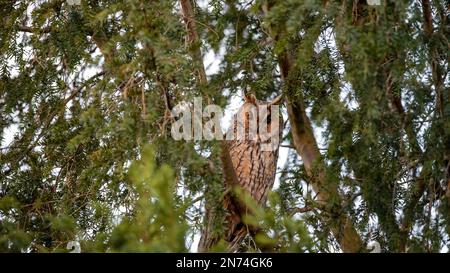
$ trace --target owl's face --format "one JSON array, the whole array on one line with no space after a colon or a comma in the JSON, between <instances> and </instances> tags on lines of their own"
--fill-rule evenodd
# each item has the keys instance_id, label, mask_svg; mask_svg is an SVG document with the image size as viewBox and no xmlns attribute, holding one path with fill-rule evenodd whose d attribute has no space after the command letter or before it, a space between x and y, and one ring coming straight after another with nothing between
<instances>
[{"instance_id":1,"label":"owl's face","mask_svg":"<svg viewBox=\"0 0 450 273\"><path fill-rule=\"evenodd\" d=\"M269 102L257 100L254 95L249 95L245 97L245 102L234 116L233 129L235 139L239 141L254 141L258 143L274 146L273 148L277 148L281 140L283 125L282 114L281 116L279 105L281 102L281 96Z\"/></svg>"}]
</instances>

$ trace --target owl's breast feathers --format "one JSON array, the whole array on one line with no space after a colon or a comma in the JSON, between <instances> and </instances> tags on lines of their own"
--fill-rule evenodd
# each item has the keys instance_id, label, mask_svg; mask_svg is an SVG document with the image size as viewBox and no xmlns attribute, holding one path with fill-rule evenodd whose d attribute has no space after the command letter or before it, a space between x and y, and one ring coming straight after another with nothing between
<instances>
[{"instance_id":1,"label":"owl's breast feathers","mask_svg":"<svg viewBox=\"0 0 450 273\"><path fill-rule=\"evenodd\" d=\"M269 111L267 116L259 116L258 111L250 111L253 106L264 107L268 107L268 104L259 105L260 101L252 101L245 103L234 117L230 127L225 136L224 147L228 152L223 156L222 161L224 164L226 194L223 201L224 206L228 213L226 217L227 227L226 241L230 242L229 251L237 251L241 243L247 234L254 235L258 232L259 228L244 224L242 216L252 212L246 203L242 201L241 196L235 196L233 187L238 187L254 199L258 205L265 206L268 194L273 186L275 178L279 147L282 138L283 122L281 115L275 114ZM258 126L267 123L267 128L262 128ZM256 123L258 128L253 127ZM227 136L234 136L228 139Z\"/></svg>"},{"instance_id":2,"label":"owl's breast feathers","mask_svg":"<svg viewBox=\"0 0 450 273\"><path fill-rule=\"evenodd\" d=\"M261 142L253 141L244 141L234 140L229 142L229 150L233 166L236 173L238 185L249 194L250 194L257 203L261 205L265 204L269 190L272 188L274 182L276 171L276 165L278 157L278 147L272 151L265 151L261 146Z\"/></svg>"},{"instance_id":3,"label":"owl's breast feathers","mask_svg":"<svg viewBox=\"0 0 450 273\"><path fill-rule=\"evenodd\" d=\"M264 151L261 147L261 143L256 141L242 141L234 140L227 142L233 168L236 174L237 186L244 190L248 194L261 206L265 205L268 193L272 187L274 182L276 171L276 164L278 156L278 148L272 151ZM225 238L230 243L229 247L230 251L237 251L242 241L248 232L253 236L258 229L257 227L244 225L242 215L252 212L246 206L246 204L240 201L239 198L232 194L226 194L224 200L224 206L229 212L226 217L227 227L227 234ZM226 185L228 191L231 185Z\"/></svg>"}]
</instances>

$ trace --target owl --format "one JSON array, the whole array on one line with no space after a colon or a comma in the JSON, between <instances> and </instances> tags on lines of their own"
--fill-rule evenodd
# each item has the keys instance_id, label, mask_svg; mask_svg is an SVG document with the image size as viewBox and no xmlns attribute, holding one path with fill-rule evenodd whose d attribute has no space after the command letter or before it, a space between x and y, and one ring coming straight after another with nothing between
<instances>
[{"instance_id":1,"label":"owl","mask_svg":"<svg viewBox=\"0 0 450 273\"><path fill-rule=\"evenodd\" d=\"M233 118L231 125L226 134L223 144L223 152L227 158L222 159L224 176L233 176L235 179L224 179L224 186L226 194L224 195L223 206L226 212L225 221L225 239L229 244L228 250L232 252L239 251L241 245L246 236L255 234L256 229L245 224L241 218L250 211L241 200L233 194L233 187L237 187L259 205L264 207L267 199L268 193L272 188L275 180L279 146L282 137L283 123L282 117L279 111L279 105L281 101L281 96L270 102L258 101L255 96L250 94L245 96L245 101ZM208 249L220 239L212 235L208 228L203 232L199 247L200 252ZM207 218L212 218L212 212L207 210Z\"/></svg>"}]
</instances>

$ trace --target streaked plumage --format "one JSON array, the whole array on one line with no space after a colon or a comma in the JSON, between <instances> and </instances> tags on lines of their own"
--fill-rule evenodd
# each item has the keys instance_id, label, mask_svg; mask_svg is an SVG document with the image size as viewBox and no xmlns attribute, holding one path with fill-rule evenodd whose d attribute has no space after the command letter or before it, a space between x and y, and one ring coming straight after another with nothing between
<instances>
[{"instance_id":1,"label":"streaked plumage","mask_svg":"<svg viewBox=\"0 0 450 273\"><path fill-rule=\"evenodd\" d=\"M227 135L233 132L235 138L238 133L238 127L240 122L245 128L245 139L237 139L227 140L225 144L229 152L233 168L236 174L238 186L251 196L259 205L264 206L266 202L268 193L272 189L275 179L279 144L281 137L283 122L280 113L276 114L270 112L272 104L278 104L281 99L278 98L272 102L265 102L257 100L253 95L249 95L237 113L234 115L232 125L228 130ZM243 207L231 194L227 194L224 199L224 206L227 212L225 221L226 225L226 229L225 240L229 242L229 251L238 251L243 240L250 231L252 236L255 231L252 227L246 226L242 221L242 214L247 213L247 209ZM249 120L253 112L249 109L254 106L259 107L266 107L269 113L267 119L263 124L267 124L267 133L279 137L279 141L264 141L264 136L261 128L257 128L257 135L250 135ZM217 242L218 238L212 237L208 238L208 234L204 232L200 244L200 249L205 250L209 248ZM273 150L264 150L264 145L274 145ZM232 186L225 183L225 189L229 191ZM278 127L276 124L276 119L272 117L278 117Z\"/></svg>"}]
</instances>

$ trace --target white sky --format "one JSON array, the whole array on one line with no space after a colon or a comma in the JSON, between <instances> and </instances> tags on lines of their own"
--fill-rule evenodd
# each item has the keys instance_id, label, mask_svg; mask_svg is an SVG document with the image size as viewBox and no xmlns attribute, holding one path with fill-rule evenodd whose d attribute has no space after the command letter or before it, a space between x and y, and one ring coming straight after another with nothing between
<instances>
[{"instance_id":1,"label":"white sky","mask_svg":"<svg viewBox=\"0 0 450 273\"><path fill-rule=\"evenodd\" d=\"M207 51L204 57L204 61L207 75L210 76L219 72L220 65L224 52L223 46L221 50L217 55L211 50ZM232 97L230 103L225 110L222 122L222 128L228 128L231 120L232 115L236 112L243 102L242 97L236 95ZM13 124L2 132L4 138L0 144L0 148L8 147L13 140L15 135L19 133L17 124ZM279 153L278 168L282 167L287 160L289 148L280 147ZM322 128L314 127L314 132L319 144L320 148L325 148L325 143L322 134ZM99 69L91 68L82 73L87 79L98 72ZM197 252L197 247L200 235L196 234L190 250L193 252ZM345 97L351 87L346 83L341 94L342 101L345 101ZM14 68L14 60L10 60L8 61L12 68L11 73L13 77L19 72ZM274 189L279 187L280 174L277 174L275 180ZM347 105L352 108L358 107L357 106L354 101L347 101ZM448 248L444 246L441 252L448 252ZM284 110L283 115L284 120L287 120L287 116ZM332 39L330 43L334 43L334 39Z\"/></svg>"}]
</instances>

